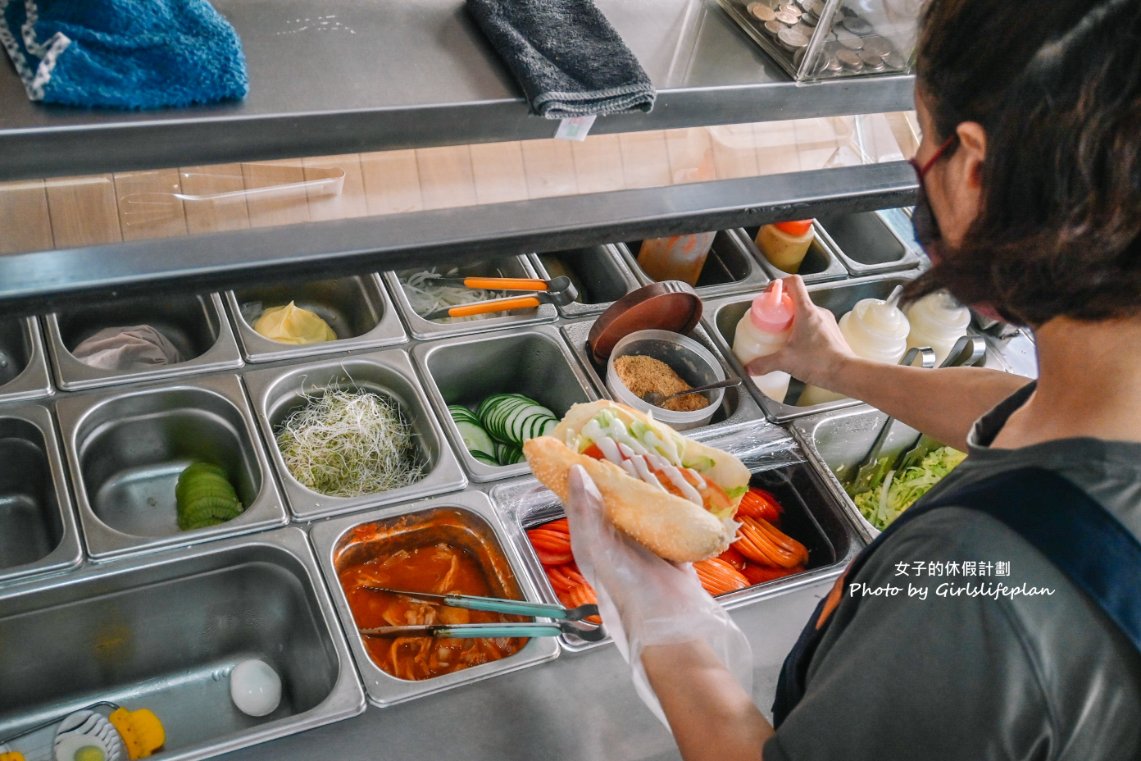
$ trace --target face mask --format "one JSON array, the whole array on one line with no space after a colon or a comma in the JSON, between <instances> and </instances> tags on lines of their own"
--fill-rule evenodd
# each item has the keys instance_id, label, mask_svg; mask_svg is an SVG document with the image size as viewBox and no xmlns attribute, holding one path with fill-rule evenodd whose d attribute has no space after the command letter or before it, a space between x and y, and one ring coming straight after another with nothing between
<instances>
[{"instance_id":1,"label":"face mask","mask_svg":"<svg viewBox=\"0 0 1141 761\"><path fill-rule=\"evenodd\" d=\"M911 217L914 239L931 260L933 264L937 264L942 258L941 248L942 244L942 235L936 218L929 204L924 188L921 175L920 177L917 200Z\"/></svg>"},{"instance_id":2,"label":"face mask","mask_svg":"<svg viewBox=\"0 0 1141 761\"><path fill-rule=\"evenodd\" d=\"M942 236L937 219L930 205L925 191L924 180L926 175L957 141L957 134L952 134L922 166L913 158L908 161L916 172L918 188L917 200L912 216L912 222L915 239L935 265L942 259L941 252Z\"/></svg>"}]
</instances>

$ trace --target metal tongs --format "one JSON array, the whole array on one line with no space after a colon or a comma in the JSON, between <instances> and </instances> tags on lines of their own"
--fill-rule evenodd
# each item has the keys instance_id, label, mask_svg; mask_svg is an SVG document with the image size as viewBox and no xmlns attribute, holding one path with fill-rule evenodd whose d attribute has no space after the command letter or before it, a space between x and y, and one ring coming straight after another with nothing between
<instances>
[{"instance_id":1,"label":"metal tongs","mask_svg":"<svg viewBox=\"0 0 1141 761\"><path fill-rule=\"evenodd\" d=\"M476 289L516 291L533 291L525 296L517 296L488 300L436 310L423 317L429 320L466 317L489 313L535 308L545 303L565 306L573 302L578 296L578 292L568 276L562 275L549 280L534 278L466 277L439 277L431 279L433 283L459 286Z\"/></svg>"},{"instance_id":2,"label":"metal tongs","mask_svg":"<svg viewBox=\"0 0 1141 761\"><path fill-rule=\"evenodd\" d=\"M870 490L889 470L899 470L916 463L932 449L942 445L925 434L919 435L910 447L904 447L897 456L880 458L880 451L887 441L895 421L895 417L887 416L874 441L852 477L845 485L845 489L851 497ZM939 367L970 366L978 362L985 355L986 345L984 338L976 336L961 336ZM910 348L899 364L912 365L917 355L921 357L921 367L932 368L935 364L935 354L929 347Z\"/></svg>"},{"instance_id":3,"label":"metal tongs","mask_svg":"<svg viewBox=\"0 0 1141 761\"><path fill-rule=\"evenodd\" d=\"M551 622L505 622L497 623L398 625L359 629L361 635L371 637L426 636L446 638L481 638L558 636L562 634L572 634L586 641L599 641L607 635L601 625L584 620L599 614L598 605L588 604L569 609L555 605L508 599L462 595L445 595L399 590L375 586L362 586L363 589L420 599L452 607L532 617L551 618Z\"/></svg>"}]
</instances>

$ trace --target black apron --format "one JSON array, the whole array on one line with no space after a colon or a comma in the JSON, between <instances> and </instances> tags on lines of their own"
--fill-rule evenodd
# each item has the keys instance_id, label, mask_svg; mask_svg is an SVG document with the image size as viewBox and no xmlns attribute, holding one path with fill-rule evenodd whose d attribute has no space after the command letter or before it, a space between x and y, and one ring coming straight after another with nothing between
<instances>
[{"instance_id":1,"label":"black apron","mask_svg":"<svg viewBox=\"0 0 1141 761\"><path fill-rule=\"evenodd\" d=\"M932 511L949 506L978 510L1000 521L1040 551L1115 622L1136 647L1141 651L1141 598L1136 587L1141 575L1141 543L1112 515L1080 489L1058 474L1041 468L1023 468L1010 471L957 488L953 487L929 502L923 499L902 514L852 561L831 592L819 605L783 664L773 707L774 724L778 727L804 696L808 667L838 605L858 605L860 598L843 598L846 580L854 577L870 556L894 533L910 522Z\"/></svg>"}]
</instances>

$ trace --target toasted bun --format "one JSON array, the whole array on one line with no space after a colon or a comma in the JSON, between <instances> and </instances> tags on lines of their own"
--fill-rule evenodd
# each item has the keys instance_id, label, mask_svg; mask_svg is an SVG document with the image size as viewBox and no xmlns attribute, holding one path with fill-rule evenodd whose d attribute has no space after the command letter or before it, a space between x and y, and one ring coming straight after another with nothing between
<instances>
[{"instance_id":1,"label":"toasted bun","mask_svg":"<svg viewBox=\"0 0 1141 761\"><path fill-rule=\"evenodd\" d=\"M689 501L632 477L615 464L577 453L563 442L573 441L579 430L603 409L608 409L625 421L640 420L672 437L681 437L678 433L632 408L606 400L573 406L550 436L537 437L524 443L523 451L536 477L565 502L569 494L569 473L573 465L582 465L598 487L606 516L619 529L663 558L675 562L691 562L714 556L727 549L735 534L736 526L731 514L718 516ZM690 462L702 457L712 459L715 466L702 472L704 477L727 490L748 485L750 474L739 460L726 452L684 438L683 460ZM734 511L739 500L733 502Z\"/></svg>"}]
</instances>

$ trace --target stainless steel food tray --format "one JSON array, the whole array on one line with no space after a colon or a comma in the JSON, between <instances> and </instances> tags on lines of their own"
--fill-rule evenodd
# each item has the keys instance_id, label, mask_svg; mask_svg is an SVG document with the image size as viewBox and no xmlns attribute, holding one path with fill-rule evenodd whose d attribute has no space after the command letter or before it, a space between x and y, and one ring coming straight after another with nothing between
<instances>
[{"instance_id":1,"label":"stainless steel food tray","mask_svg":"<svg viewBox=\"0 0 1141 761\"><path fill-rule=\"evenodd\" d=\"M84 557L67 485L66 472L51 414L46 406L34 404L0 406L0 586L9 581L44 573L63 571L78 566Z\"/></svg>"},{"instance_id":2,"label":"stainless steel food tray","mask_svg":"<svg viewBox=\"0 0 1141 761\"><path fill-rule=\"evenodd\" d=\"M531 262L541 277L550 278L557 274L550 269L548 265L552 257L557 257L576 278L581 286L579 297L568 305L556 305L560 314L564 319L602 312L615 301L642 284L627 267L619 249L613 245L601 245L578 249L529 255Z\"/></svg>"},{"instance_id":3,"label":"stainless steel food tray","mask_svg":"<svg viewBox=\"0 0 1141 761\"><path fill-rule=\"evenodd\" d=\"M535 309L512 312L498 316L490 315L468 320L453 322L442 322L426 320L414 311L396 271L388 271L383 274L411 334L418 339L429 339L463 334L480 333L492 330L517 327L552 321L558 317L557 309L551 304L544 304ZM525 256L513 256L468 263L456 268L459 276L534 278L540 276Z\"/></svg>"},{"instance_id":4,"label":"stainless steel food tray","mask_svg":"<svg viewBox=\"0 0 1141 761\"><path fill-rule=\"evenodd\" d=\"M920 266L921 260L912 241L896 231L910 228L910 219L901 208L876 211L827 215L817 218L815 229L852 276L857 277L916 268Z\"/></svg>"},{"instance_id":5,"label":"stainless steel food tray","mask_svg":"<svg viewBox=\"0 0 1141 761\"><path fill-rule=\"evenodd\" d=\"M147 381L239 367L242 360L219 293L197 296L166 296L161 299L140 299L111 302L81 307L69 312L52 313L44 316L53 371L60 389L71 391L137 381ZM146 323L158 328L188 359L178 363L123 371L115 371L93 367L77 359L71 352L84 338L105 327L140 325Z\"/></svg>"},{"instance_id":6,"label":"stainless steel food tray","mask_svg":"<svg viewBox=\"0 0 1141 761\"><path fill-rule=\"evenodd\" d=\"M231 535L284 525L288 518L258 438L257 428L237 376L225 374L181 379L160 384L65 396L55 403L82 530L91 557L100 559L137 551L187 545ZM195 459L222 465L245 508L243 513L228 522L197 530L179 531L176 521L174 490L179 474Z\"/></svg>"},{"instance_id":7,"label":"stainless steel food tray","mask_svg":"<svg viewBox=\"0 0 1141 761\"><path fill-rule=\"evenodd\" d=\"M515 332L463 337L419 344L413 348L412 354L436 412L466 469L474 481L485 482L528 473L529 469L525 462L507 466L491 466L476 460L467 450L447 408L449 404L462 404L473 408L484 398L495 393L515 392L524 394L544 405L561 418L573 404L597 399L598 395L554 326L536 326Z\"/></svg>"},{"instance_id":8,"label":"stainless steel food tray","mask_svg":"<svg viewBox=\"0 0 1141 761\"><path fill-rule=\"evenodd\" d=\"M322 358L309 363L269 369L247 371L243 378L253 404L261 431L293 515L303 521L353 510L378 506L463 488L466 479L455 456L448 445L406 353L399 348L376 352L350 355L342 359ZM276 443L277 427L288 414L305 403L305 399L328 387L362 390L386 395L395 399L415 430L426 469L424 477L415 483L389 491L352 497L337 497L318 493L301 484L289 470Z\"/></svg>"},{"instance_id":9,"label":"stainless steel food tray","mask_svg":"<svg viewBox=\"0 0 1141 761\"><path fill-rule=\"evenodd\" d=\"M0 402L32 399L48 396L52 390L45 347L37 318L33 317L0 319Z\"/></svg>"},{"instance_id":10,"label":"stainless steel food tray","mask_svg":"<svg viewBox=\"0 0 1141 761\"><path fill-rule=\"evenodd\" d=\"M408 339L395 307L387 294L378 273L284 285L278 284L227 291L225 297L243 355L250 362L263 362L283 359L306 358L322 354L374 348L402 343ZM323 318L338 336L337 340L305 345L293 345L268 339L257 332L243 310L244 304L259 304L258 310L287 304L291 301Z\"/></svg>"},{"instance_id":11,"label":"stainless steel food tray","mask_svg":"<svg viewBox=\"0 0 1141 761\"><path fill-rule=\"evenodd\" d=\"M811 559L807 571L745 588L716 598L725 608L737 608L837 576L863 546L863 538L854 528L845 508L793 438L784 430L773 426L733 432L706 442L739 457L752 474L752 483L772 491L780 500L786 511L782 526L809 548ZM526 529L562 516L565 510L556 496L535 479L521 479L492 488L491 495L544 601L557 604L558 599L536 554L526 536ZM565 649L577 652L600 645L565 635L559 639Z\"/></svg>"},{"instance_id":12,"label":"stainless steel food tray","mask_svg":"<svg viewBox=\"0 0 1141 761\"><path fill-rule=\"evenodd\" d=\"M475 523L491 534L491 538L504 554L524 599L535 601L542 599L522 562L515 543L511 541L489 498L481 492L469 490L443 497L402 505L397 508L350 516L314 524L310 530L311 539L316 549L319 563L360 673L370 702L379 706L387 706L415 699L517 670L556 657L559 649L555 638L532 638L520 651L509 657L433 678L417 681L399 679L382 670L373 662L365 648L337 575L337 553L355 527L371 523L391 521L401 516L421 514L427 511L457 509L470 516Z\"/></svg>"},{"instance_id":13,"label":"stainless steel food tray","mask_svg":"<svg viewBox=\"0 0 1141 761\"><path fill-rule=\"evenodd\" d=\"M829 243L822 234L819 222L813 222L813 229L816 235L802 263L798 273L806 283L810 284L840 280L848 277L848 272ZM770 279L777 279L785 277L789 274L770 263L756 245L755 240L759 227L736 228L733 233L739 243L756 261Z\"/></svg>"},{"instance_id":14,"label":"stainless steel food tray","mask_svg":"<svg viewBox=\"0 0 1141 761\"><path fill-rule=\"evenodd\" d=\"M762 268L758 259L739 238L734 230L724 230L717 232L695 289L702 298L710 298L733 293L761 291L773 277ZM641 240L614 244L627 265L642 285L655 282L642 270L637 261Z\"/></svg>"},{"instance_id":15,"label":"stainless steel food tray","mask_svg":"<svg viewBox=\"0 0 1141 761\"><path fill-rule=\"evenodd\" d=\"M844 488L837 473L850 471L857 467L869 450L885 419L885 413L866 407L821 414L800 418L792 422L791 430L817 467L831 492L843 507L852 523L866 540L871 540L881 532L866 520ZM919 435L917 431L897 421L893 426L881 450L881 456L898 455L913 444Z\"/></svg>"},{"instance_id":16,"label":"stainless steel food tray","mask_svg":"<svg viewBox=\"0 0 1141 761\"><path fill-rule=\"evenodd\" d=\"M283 529L90 566L69 574L0 591L0 684L0 738L11 737L100 700L135 708L150 708L164 725L166 738L159 758L181 761L207 758L357 715L365 709L364 694L305 534L296 528ZM280 706L266 717L256 718L241 713L230 700L229 673L238 662L254 657L270 664L283 680Z\"/></svg>"},{"instance_id":17,"label":"stainless steel food tray","mask_svg":"<svg viewBox=\"0 0 1141 761\"><path fill-rule=\"evenodd\" d=\"M732 353L732 344L737 324L747 311L751 303L750 299L738 297L720 299L706 304L703 321L716 345L736 375L745 379L745 385L771 421L784 422L800 416L862 404L857 400L849 398L803 407L775 401L765 395L751 382L745 369ZM883 276L812 286L808 289L815 304L830 310L839 317L848 311L860 300L866 298L887 298L894 286L906 281L898 276ZM796 399L804 385L794 378L785 399Z\"/></svg>"}]
</instances>

